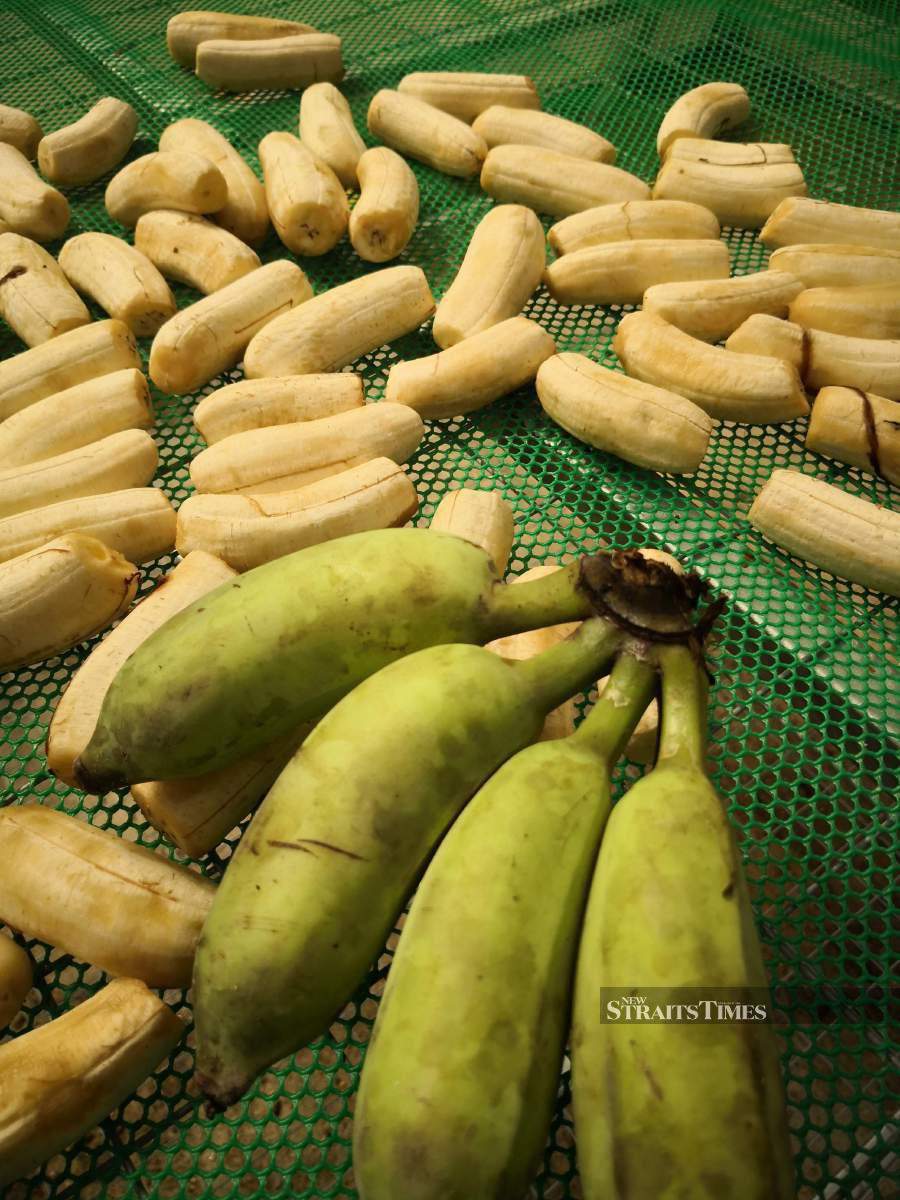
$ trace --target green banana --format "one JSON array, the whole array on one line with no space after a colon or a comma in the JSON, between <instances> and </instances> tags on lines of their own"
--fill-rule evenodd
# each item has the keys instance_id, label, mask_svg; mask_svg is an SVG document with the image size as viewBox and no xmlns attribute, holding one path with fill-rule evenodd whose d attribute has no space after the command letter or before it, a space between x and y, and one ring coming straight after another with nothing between
<instances>
[{"instance_id":1,"label":"green banana","mask_svg":"<svg viewBox=\"0 0 900 1200\"><path fill-rule=\"evenodd\" d=\"M625 653L617 661L606 689L588 717L569 738L531 745L506 763L480 790L444 840L420 884L396 952L365 1063L354 1120L354 1174L361 1198L372 1200L519 1200L525 1194L546 1140L556 1096L568 1022L579 926L599 842L610 806L609 772L654 691L655 669ZM453 998L438 1006L434 997Z\"/></svg>"},{"instance_id":2,"label":"green banana","mask_svg":"<svg viewBox=\"0 0 900 1200\"><path fill-rule=\"evenodd\" d=\"M572 1044L574 1116L584 1200L793 1200L795 1194L779 1064L772 1029L765 1023L659 1023L611 1019L605 1000L650 992L650 1006L667 993L680 1000L742 997L752 1005L767 997L765 972L738 850L722 804L704 770L705 684L701 665L687 646L666 646L659 653L662 675L662 731L657 765L615 806L604 836L587 907L577 967Z\"/></svg>"}]
</instances>

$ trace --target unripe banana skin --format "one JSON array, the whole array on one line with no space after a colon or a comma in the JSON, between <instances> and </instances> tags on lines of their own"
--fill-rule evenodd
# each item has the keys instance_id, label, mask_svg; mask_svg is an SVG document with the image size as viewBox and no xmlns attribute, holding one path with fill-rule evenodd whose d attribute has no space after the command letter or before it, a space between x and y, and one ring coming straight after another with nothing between
<instances>
[{"instance_id":1,"label":"unripe banana skin","mask_svg":"<svg viewBox=\"0 0 900 1200\"><path fill-rule=\"evenodd\" d=\"M365 404L362 377L346 372L301 375L259 380L245 380L222 388L201 399L194 411L193 419L196 428L206 443L212 445L231 435L251 430L317 419L360 408ZM2 428L0 428L0 448L2 448Z\"/></svg>"},{"instance_id":2,"label":"unripe banana skin","mask_svg":"<svg viewBox=\"0 0 900 1200\"><path fill-rule=\"evenodd\" d=\"M871 474L879 475L900 487L900 403L856 388L823 387L814 401L805 444L812 451L857 467Z\"/></svg>"},{"instance_id":3,"label":"unripe banana skin","mask_svg":"<svg viewBox=\"0 0 900 1200\"><path fill-rule=\"evenodd\" d=\"M657 149L660 159L664 159L669 148L678 138L687 137L708 139L719 133L737 126L748 118L750 111L750 100L742 85L725 82L712 82L701 85L682 95L667 112L659 128L657 136Z\"/></svg>"},{"instance_id":4,"label":"unripe banana skin","mask_svg":"<svg viewBox=\"0 0 900 1200\"><path fill-rule=\"evenodd\" d=\"M63 194L40 178L26 157L13 145L0 141L0 221L11 231L41 242L53 241L62 235L69 223L70 211L68 202Z\"/></svg>"},{"instance_id":5,"label":"unripe banana skin","mask_svg":"<svg viewBox=\"0 0 900 1200\"><path fill-rule=\"evenodd\" d=\"M186 284L206 294L219 290L260 267L259 257L248 245L226 230L199 215L163 210L157 210L140 216L135 226L134 245L162 275Z\"/></svg>"},{"instance_id":6,"label":"unripe banana skin","mask_svg":"<svg viewBox=\"0 0 900 1200\"><path fill-rule=\"evenodd\" d=\"M30 347L38 346L61 334L88 324L91 320L88 310L70 285L58 262L37 243L16 233L0 233L0 314L13 331Z\"/></svg>"},{"instance_id":7,"label":"unripe banana skin","mask_svg":"<svg viewBox=\"0 0 900 1200\"><path fill-rule=\"evenodd\" d=\"M57 1018L0 1046L0 1066L5 1084L0 1099L0 1186L20 1178L80 1137L122 1103L168 1055L184 1034L184 1025L166 1005L140 981L120 978Z\"/></svg>"},{"instance_id":8,"label":"unripe banana skin","mask_svg":"<svg viewBox=\"0 0 900 1200\"><path fill-rule=\"evenodd\" d=\"M638 200L602 205L581 211L563 219L550 228L548 236L552 249L559 256L600 244L638 239L669 239L684 238L697 240L716 239L720 234L719 222L713 213L699 205L687 201Z\"/></svg>"},{"instance_id":9,"label":"unripe banana skin","mask_svg":"<svg viewBox=\"0 0 900 1200\"><path fill-rule=\"evenodd\" d=\"M856 244L808 243L787 246L774 251L769 260L770 268L789 272L800 278L807 288L892 285L900 287L900 249L889 249Z\"/></svg>"},{"instance_id":10,"label":"unripe banana skin","mask_svg":"<svg viewBox=\"0 0 900 1200\"><path fill-rule=\"evenodd\" d=\"M77 644L104 628L128 608L137 590L139 573L136 567L92 537L77 533L70 533L47 541L33 549L0 564L0 669L7 670L41 661Z\"/></svg>"},{"instance_id":11,"label":"unripe banana skin","mask_svg":"<svg viewBox=\"0 0 900 1200\"><path fill-rule=\"evenodd\" d=\"M41 173L52 182L66 186L76 186L92 183L120 163L132 145L138 126L138 117L132 106L121 100L111 97L105 97L99 101L78 121L44 136L36 150Z\"/></svg>"},{"instance_id":12,"label":"unripe banana skin","mask_svg":"<svg viewBox=\"0 0 900 1200\"><path fill-rule=\"evenodd\" d=\"M274 39L315 32L313 26L289 20L209 10L193 10L178 13L168 20L166 35L168 50L173 59L184 67L195 68L197 47L204 41L227 39L246 41L257 39Z\"/></svg>"},{"instance_id":13,"label":"unripe banana skin","mask_svg":"<svg viewBox=\"0 0 900 1200\"><path fill-rule=\"evenodd\" d=\"M403 77L398 84L398 90L401 94L413 96L466 122L471 122L491 106L499 104L518 110L540 110L540 101L533 81L527 76L471 72L445 72L414 72Z\"/></svg>"},{"instance_id":14,"label":"unripe banana skin","mask_svg":"<svg viewBox=\"0 0 900 1200\"><path fill-rule=\"evenodd\" d=\"M313 155L328 165L345 188L358 187L357 165L366 148L365 144L356 129L348 102L332 83L320 82L307 87L301 98L299 118L299 137Z\"/></svg>"},{"instance_id":15,"label":"unripe banana skin","mask_svg":"<svg viewBox=\"0 0 900 1200\"><path fill-rule=\"evenodd\" d=\"M33 978L31 960L25 950L5 934L0 934L0 1031L4 1031L20 1010L32 986Z\"/></svg>"},{"instance_id":16,"label":"unripe banana skin","mask_svg":"<svg viewBox=\"0 0 900 1200\"><path fill-rule=\"evenodd\" d=\"M772 248L802 243L841 243L880 248L895 252L900 241L900 213L846 205L803 197L793 197L783 200L773 212L760 232L759 237L763 244Z\"/></svg>"},{"instance_id":17,"label":"unripe banana skin","mask_svg":"<svg viewBox=\"0 0 900 1200\"><path fill-rule=\"evenodd\" d=\"M360 196L349 217L349 236L354 249L362 259L372 262L384 262L397 257L408 244L417 223L419 210L419 189L415 175L402 157L387 147L375 147L365 151L358 160L356 168L360 189Z\"/></svg>"},{"instance_id":18,"label":"unripe banana skin","mask_svg":"<svg viewBox=\"0 0 900 1200\"><path fill-rule=\"evenodd\" d=\"M809 340L806 331L794 323L765 314L755 314L748 317L727 339L725 348L731 352L779 358L790 365L803 378L806 371L809 349Z\"/></svg>"},{"instance_id":19,"label":"unripe banana skin","mask_svg":"<svg viewBox=\"0 0 900 1200\"><path fill-rule=\"evenodd\" d=\"M382 88L373 98L368 108L367 123L369 132L391 148L451 176L468 177L478 173L487 154L487 147L483 139L461 120L407 93Z\"/></svg>"},{"instance_id":20,"label":"unripe banana skin","mask_svg":"<svg viewBox=\"0 0 900 1200\"><path fill-rule=\"evenodd\" d=\"M755 229L761 226L785 197L806 194L807 189L800 166L793 162L761 163L757 165L721 164L696 160L678 159L669 154L658 175L653 190L653 199L676 199L692 201L710 209L722 224L738 228Z\"/></svg>"},{"instance_id":21,"label":"unripe banana skin","mask_svg":"<svg viewBox=\"0 0 900 1200\"><path fill-rule=\"evenodd\" d=\"M727 245L718 239L696 240L637 239L596 245L562 256L549 265L545 274L546 286L559 304L638 304L646 290L658 284L684 280L725 280L729 271L729 254Z\"/></svg>"},{"instance_id":22,"label":"unripe banana skin","mask_svg":"<svg viewBox=\"0 0 900 1200\"><path fill-rule=\"evenodd\" d=\"M164 278L146 255L120 238L100 232L88 232L69 239L60 251L59 264L69 281L81 292L91 298L112 317L122 321L139 337L151 337L176 311L175 300Z\"/></svg>"},{"instance_id":23,"label":"unripe banana skin","mask_svg":"<svg viewBox=\"0 0 900 1200\"><path fill-rule=\"evenodd\" d=\"M481 187L494 198L505 203L523 204L540 212L562 217L601 205L622 201L650 199L650 188L634 175L606 163L592 162L566 154L531 146L501 145L490 150L481 171Z\"/></svg>"},{"instance_id":24,"label":"unripe banana skin","mask_svg":"<svg viewBox=\"0 0 900 1200\"><path fill-rule=\"evenodd\" d=\"M824 287L808 289L799 294L791 303L789 315L791 320L803 327L842 335L878 339L900 339L900 283L883 285L851 287Z\"/></svg>"},{"instance_id":25,"label":"unripe banana skin","mask_svg":"<svg viewBox=\"0 0 900 1200\"><path fill-rule=\"evenodd\" d=\"M531 145L560 152L598 162L614 163L616 154L615 148L609 141L585 126L558 116L522 107L511 107L507 102L491 105L474 120L472 127L485 141L489 148L505 144Z\"/></svg>"},{"instance_id":26,"label":"unripe banana skin","mask_svg":"<svg viewBox=\"0 0 900 1200\"><path fill-rule=\"evenodd\" d=\"M335 35L316 31L264 39L212 39L201 42L196 51L195 68L197 76L212 88L228 92L251 91L261 89L301 89L319 81L338 82L344 77L341 38Z\"/></svg>"},{"instance_id":27,"label":"unripe banana skin","mask_svg":"<svg viewBox=\"0 0 900 1200\"><path fill-rule=\"evenodd\" d=\"M770 270L704 283L662 283L648 288L643 298L643 310L654 313L692 336L706 341L717 342L727 337L753 313L766 313L774 317L786 317L791 304L802 293L803 283L785 271Z\"/></svg>"},{"instance_id":28,"label":"unripe banana skin","mask_svg":"<svg viewBox=\"0 0 900 1200\"><path fill-rule=\"evenodd\" d=\"M544 232L540 222L532 210L521 205L499 205L488 212L475 229L458 272L448 290L438 305L433 324L433 338L441 348L446 349L466 338L518 315L539 285L546 261Z\"/></svg>"},{"instance_id":29,"label":"unripe banana skin","mask_svg":"<svg viewBox=\"0 0 900 1200\"><path fill-rule=\"evenodd\" d=\"M141 215L155 209L166 209L196 213L213 213L223 208L228 197L224 176L212 162L198 154L181 151L157 151L140 157L127 164L110 180L105 193L105 205L110 218L126 226L133 227Z\"/></svg>"},{"instance_id":30,"label":"unripe banana skin","mask_svg":"<svg viewBox=\"0 0 900 1200\"><path fill-rule=\"evenodd\" d=\"M26 111L10 106L0 104L0 143L12 145L28 159L35 158L38 145L43 136L43 131L38 121Z\"/></svg>"},{"instance_id":31,"label":"unripe banana skin","mask_svg":"<svg viewBox=\"0 0 900 1200\"><path fill-rule=\"evenodd\" d=\"M498 576L502 577L506 570L515 534L513 512L511 507L500 492L465 488L459 488L446 492L435 510L428 527L435 532L449 533L462 538L483 549L490 557Z\"/></svg>"},{"instance_id":32,"label":"unripe banana skin","mask_svg":"<svg viewBox=\"0 0 900 1200\"><path fill-rule=\"evenodd\" d=\"M439 353L418 359L402 361L390 367L384 399L413 408L424 419L437 419L461 415L483 407L533 380L541 364L556 353L555 341L535 322L518 315L475 334Z\"/></svg>"},{"instance_id":33,"label":"unripe banana skin","mask_svg":"<svg viewBox=\"0 0 900 1200\"><path fill-rule=\"evenodd\" d=\"M290 133L276 131L265 136L259 144L259 155L264 175L267 202L271 218L280 239L295 254L307 256L318 256L333 248L346 231L349 219L349 205L341 183L329 166Z\"/></svg>"}]
</instances>

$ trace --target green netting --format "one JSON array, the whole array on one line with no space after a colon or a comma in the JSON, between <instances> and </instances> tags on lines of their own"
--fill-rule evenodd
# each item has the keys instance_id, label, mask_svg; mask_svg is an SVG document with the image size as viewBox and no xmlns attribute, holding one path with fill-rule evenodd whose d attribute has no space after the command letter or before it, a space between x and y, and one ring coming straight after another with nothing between
<instances>
[{"instance_id":1,"label":"green netting","mask_svg":"<svg viewBox=\"0 0 900 1200\"><path fill-rule=\"evenodd\" d=\"M884 597L807 567L763 542L743 516L773 466L797 466L875 500L890 502L887 484L805 452L803 422L767 427L721 425L701 470L690 480L661 477L586 448L548 422L528 389L466 419L433 424L411 467L420 493L422 524L449 486L500 487L515 507L518 530L511 571L601 544L655 544L671 551L732 597L714 646L711 751L715 777L740 835L776 994L787 1015L781 1043L802 1200L895 1196L887 1024L807 1011L789 985L808 981L838 1005L847 985L887 983L890 968L892 808L897 788L896 608ZM348 73L344 89L361 130L370 95L412 70L466 69L528 73L536 79L546 109L593 126L616 144L621 166L651 180L656 169L655 132L664 110L686 89L713 78L742 81L753 99L753 115L742 135L793 144L813 196L879 207L897 206L897 9L894 0L743 0L380 0L315 0L272 6L261 0L216 0L216 7L294 16L343 36ZM191 1039L116 1113L83 1141L7 1192L8 1197L354 1197L350 1145L354 1089L394 942L326 1036L262 1078L245 1101L214 1120L203 1117L191 1081ZM175 8L148 0L13 0L3 17L2 101L32 110L48 130L73 120L104 94L134 103L142 119L134 156L153 148L164 125L182 116L203 117L222 130L257 168L257 140L270 129L296 129L296 94L215 95L167 57L163 26ZM42 745L55 700L90 644L0 680L0 793L5 804L38 799L153 847L161 840L126 796L81 797L48 775ZM402 260L422 265L437 296L451 281L472 230L492 203L476 186L414 165L422 193L421 222ZM102 975L39 943L29 943L38 982L14 1031L44 1022L101 985ZM609 362L619 308L560 308L541 290L527 309L567 348ZM188 418L197 397L156 397L161 484L177 504L189 493L187 462L199 446ZM579 1196L565 1073L554 1126L534 1194L546 1200ZM370 355L361 365L371 398L379 397L391 362L434 351L427 329ZM303 261L317 291L368 271L345 243L324 258ZM73 191L71 234L94 228L121 234L104 212L102 183ZM766 254L750 232L726 231L737 274L762 267ZM201 866L216 876L239 834ZM618 793L640 768L625 763L616 774ZM168 557L146 572L145 590L172 564ZM264 259L287 254L271 235ZM164 997L189 1017L182 992ZM22 348L5 336L3 355ZM197 297L179 288L180 306Z\"/></svg>"}]
</instances>

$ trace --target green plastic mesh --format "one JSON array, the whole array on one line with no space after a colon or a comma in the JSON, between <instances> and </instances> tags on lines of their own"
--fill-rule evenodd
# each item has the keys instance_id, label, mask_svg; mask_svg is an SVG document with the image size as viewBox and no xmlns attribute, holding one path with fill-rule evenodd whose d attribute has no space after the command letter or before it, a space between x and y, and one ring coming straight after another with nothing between
<instances>
[{"instance_id":1,"label":"green plastic mesh","mask_svg":"<svg viewBox=\"0 0 900 1200\"><path fill-rule=\"evenodd\" d=\"M665 547L731 597L712 653L711 759L715 778L739 833L772 978L784 1017L781 1042L801 1200L896 1196L888 1028L876 1018L863 1022L838 1002L845 988L888 982L893 914L889 903L898 767L896 609L885 597L810 568L764 542L744 521L750 501L775 466L795 466L874 500L890 502L887 484L804 451L804 422L768 427L720 425L700 472L688 480L657 476L585 447L548 422L529 388L465 419L433 424L412 464L425 524L444 491L459 484L501 489L515 507L517 534L511 572L606 543ZM344 88L361 131L371 94L412 70L459 69L530 73L547 110L592 125L617 145L620 165L651 181L656 168L655 132L664 111L682 91L711 79L740 80L753 98L746 137L792 143L814 196L884 208L897 205L897 11L894 0L742 0L311 0L267 7L342 35L348 71ZM192 1083L192 1037L100 1128L6 1193L8 1197L355 1197L350 1155L353 1096L394 941L324 1038L261 1078L246 1099L219 1118L205 1118ZM135 155L151 150L165 124L187 115L208 119L257 167L257 140L270 129L296 129L297 94L216 95L168 58L163 29L174 8L148 0L12 0L3 17L2 100L33 112L48 130L72 121L104 94L127 98L141 114ZM4 804L38 799L151 847L162 841L126 796L82 797L48 775L42 745L56 699L91 643L39 666L0 677L0 795ZM476 185L414 165L422 193L421 221L401 260L422 265L437 296L447 289L477 221L492 204ZM29 942L37 984L13 1027L16 1034L43 1022L101 986L103 975L40 943ZM178 504L189 492L188 463L198 444L189 419L196 398L156 395L159 483ZM542 289L527 308L567 348L614 364L610 346L619 308L559 308ZM533 1194L546 1200L580 1196L565 1072L556 1117ZM390 363L434 350L427 328L371 355L361 364L370 397L379 398ZM345 242L324 258L303 261L317 292L367 271ZM104 213L102 183L73 191L70 234L95 229L123 233ZM735 273L760 269L766 255L751 233L728 230ZM793 986L804 982L835 1001L834 1011L807 1010ZM217 7L266 13L266 0L216 0ZM219 874L238 831L201 868ZM616 773L617 795L641 769L625 762ZM144 591L172 564L167 557L145 572ZM262 257L287 255L272 234ZM187 1018L183 993L164 995ZM22 348L5 335L3 355ZM179 288L179 306L198 297Z\"/></svg>"}]
</instances>

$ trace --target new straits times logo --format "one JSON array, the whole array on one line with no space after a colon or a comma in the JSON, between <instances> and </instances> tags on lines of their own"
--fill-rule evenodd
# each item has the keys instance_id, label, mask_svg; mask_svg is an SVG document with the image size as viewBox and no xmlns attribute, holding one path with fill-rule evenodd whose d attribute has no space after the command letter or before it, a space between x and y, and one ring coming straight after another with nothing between
<instances>
[{"instance_id":1,"label":"new straits times logo","mask_svg":"<svg viewBox=\"0 0 900 1200\"><path fill-rule=\"evenodd\" d=\"M900 988L878 982L836 985L826 979L813 982L776 982L771 991L764 987L606 987L600 989L599 1002L602 1022L612 1024L679 1024L712 1025L770 1023L779 1026L825 1026L872 1025L885 1028L900 1017Z\"/></svg>"},{"instance_id":2,"label":"new straits times logo","mask_svg":"<svg viewBox=\"0 0 900 1200\"><path fill-rule=\"evenodd\" d=\"M648 991L624 993L614 989L604 989L601 998L601 1014L604 1022L614 1024L692 1024L736 1024L766 1022L770 1016L770 1005L767 997L757 998L744 992L741 996L719 995L684 989L676 997L670 990L652 989Z\"/></svg>"}]
</instances>

